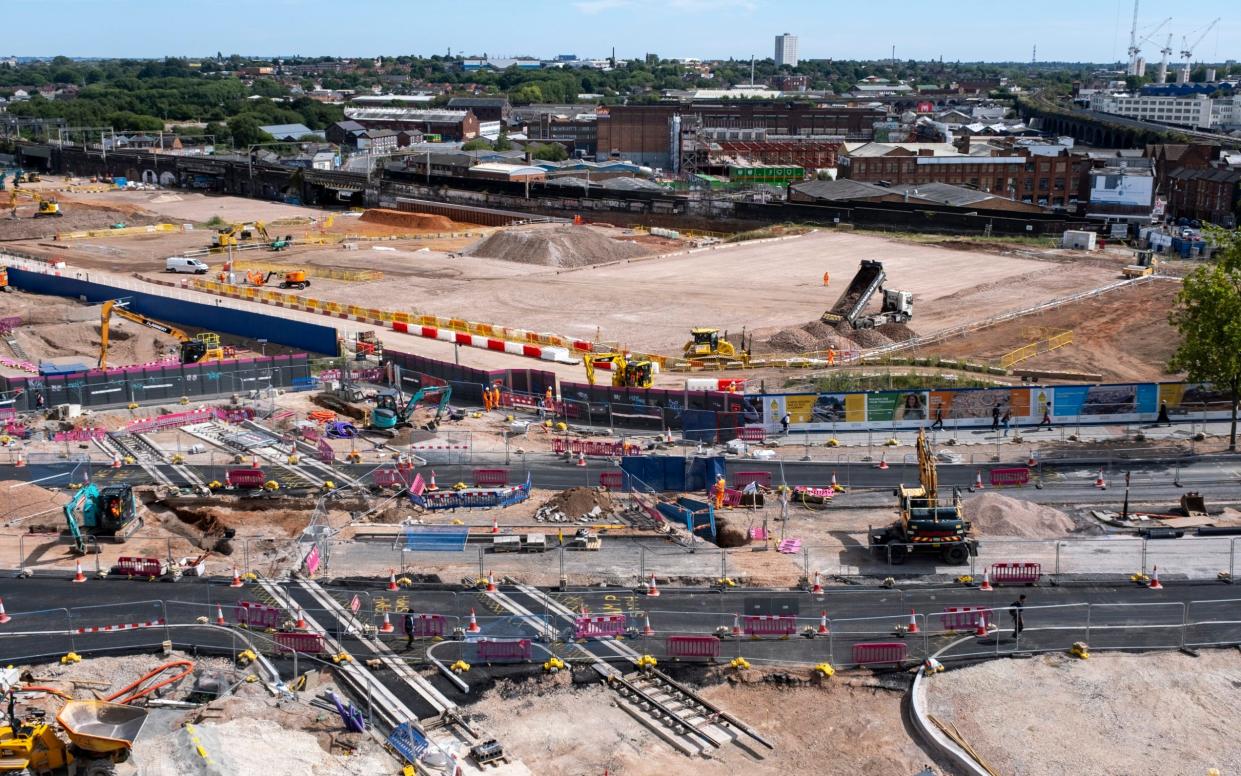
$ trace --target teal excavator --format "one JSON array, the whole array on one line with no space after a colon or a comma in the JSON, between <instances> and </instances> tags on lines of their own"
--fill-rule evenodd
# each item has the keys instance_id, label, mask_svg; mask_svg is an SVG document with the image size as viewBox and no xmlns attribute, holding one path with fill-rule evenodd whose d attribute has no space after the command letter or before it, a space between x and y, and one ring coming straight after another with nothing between
<instances>
[{"instance_id":1,"label":"teal excavator","mask_svg":"<svg viewBox=\"0 0 1241 776\"><path fill-rule=\"evenodd\" d=\"M439 399L433 419L426 424L427 430L434 430L448 407L452 392L451 386L428 386L419 389L402 407L399 392L390 390L380 392L376 398L376 407L371 411L368 426L370 430L389 433L394 436L397 429L410 426L414 411L419 404L427 399L438 397Z\"/></svg>"},{"instance_id":2,"label":"teal excavator","mask_svg":"<svg viewBox=\"0 0 1241 776\"><path fill-rule=\"evenodd\" d=\"M131 485L111 485L100 488L93 483L89 483L76 491L73 497L64 507L68 535L73 539L76 551L80 554L86 554L88 536L122 543L141 526L135 497Z\"/></svg>"}]
</instances>

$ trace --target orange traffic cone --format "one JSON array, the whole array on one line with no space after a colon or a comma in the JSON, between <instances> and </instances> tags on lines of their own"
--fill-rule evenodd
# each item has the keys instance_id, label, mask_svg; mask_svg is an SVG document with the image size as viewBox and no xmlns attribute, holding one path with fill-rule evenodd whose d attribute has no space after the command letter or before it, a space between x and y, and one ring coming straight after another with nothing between
<instances>
[{"instance_id":1,"label":"orange traffic cone","mask_svg":"<svg viewBox=\"0 0 1241 776\"><path fill-rule=\"evenodd\" d=\"M8 623L12 618L6 613L4 605L2 599L0 599L0 624Z\"/></svg>"},{"instance_id":2,"label":"orange traffic cone","mask_svg":"<svg viewBox=\"0 0 1241 776\"><path fill-rule=\"evenodd\" d=\"M436 475L434 470L431 470L430 475L430 479L429 483L426 487L426 491L437 491L438 487L436 483Z\"/></svg>"},{"instance_id":3,"label":"orange traffic cone","mask_svg":"<svg viewBox=\"0 0 1241 776\"><path fill-rule=\"evenodd\" d=\"M466 629L468 633L480 633L480 628L477 622L475 611L472 607L471 609L468 624Z\"/></svg>"},{"instance_id":4,"label":"orange traffic cone","mask_svg":"<svg viewBox=\"0 0 1241 776\"><path fill-rule=\"evenodd\" d=\"M493 574L489 571L487 575L486 588L486 592L497 592L497 588L495 584Z\"/></svg>"},{"instance_id":5,"label":"orange traffic cone","mask_svg":"<svg viewBox=\"0 0 1241 776\"><path fill-rule=\"evenodd\" d=\"M813 575L813 583L811 592L815 594L819 594L823 593L823 587L820 581L820 573L816 570Z\"/></svg>"},{"instance_id":6,"label":"orange traffic cone","mask_svg":"<svg viewBox=\"0 0 1241 776\"><path fill-rule=\"evenodd\" d=\"M984 577L979 589L982 591L986 591L988 592L993 591L993 588L989 578L989 570L984 570Z\"/></svg>"},{"instance_id":7,"label":"orange traffic cone","mask_svg":"<svg viewBox=\"0 0 1241 776\"><path fill-rule=\"evenodd\" d=\"M394 592L399 590L399 587L396 581L394 569L390 569L390 578L386 588L389 592Z\"/></svg>"},{"instance_id":8,"label":"orange traffic cone","mask_svg":"<svg viewBox=\"0 0 1241 776\"><path fill-rule=\"evenodd\" d=\"M497 534L500 532L498 526L498 522L497 517L493 514L491 533L493 534Z\"/></svg>"},{"instance_id":9,"label":"orange traffic cone","mask_svg":"<svg viewBox=\"0 0 1241 776\"><path fill-rule=\"evenodd\" d=\"M80 560L75 562L75 575L71 581L75 583L81 583L87 581L87 579L83 572Z\"/></svg>"},{"instance_id":10,"label":"orange traffic cone","mask_svg":"<svg viewBox=\"0 0 1241 776\"><path fill-rule=\"evenodd\" d=\"M829 632L827 622L827 613L825 610L821 612L820 622L818 628L817 633L821 635L827 635Z\"/></svg>"},{"instance_id":11,"label":"orange traffic cone","mask_svg":"<svg viewBox=\"0 0 1241 776\"><path fill-rule=\"evenodd\" d=\"M984 487L981 475L981 470L976 471L976 479L973 487L976 490L980 490L984 489Z\"/></svg>"},{"instance_id":12,"label":"orange traffic cone","mask_svg":"<svg viewBox=\"0 0 1241 776\"><path fill-rule=\"evenodd\" d=\"M1095 482L1095 486L1100 489L1106 489L1107 485L1104 476L1104 472L1102 468L1099 471L1098 477Z\"/></svg>"},{"instance_id":13,"label":"orange traffic cone","mask_svg":"<svg viewBox=\"0 0 1241 776\"><path fill-rule=\"evenodd\" d=\"M1027 460L1027 468L1033 468L1038 464L1033 451L1032 450Z\"/></svg>"},{"instance_id":14,"label":"orange traffic cone","mask_svg":"<svg viewBox=\"0 0 1241 776\"><path fill-rule=\"evenodd\" d=\"M834 490L838 489L836 473L833 470L832 474L831 485L831 489Z\"/></svg>"},{"instance_id":15,"label":"orange traffic cone","mask_svg":"<svg viewBox=\"0 0 1241 776\"><path fill-rule=\"evenodd\" d=\"M19 468L27 466L24 458L24 453L20 449L17 453L17 458L15 463L15 467Z\"/></svg>"},{"instance_id":16,"label":"orange traffic cone","mask_svg":"<svg viewBox=\"0 0 1241 776\"><path fill-rule=\"evenodd\" d=\"M740 626L739 615L735 614L731 632L734 637L740 637L742 634L742 630Z\"/></svg>"},{"instance_id":17,"label":"orange traffic cone","mask_svg":"<svg viewBox=\"0 0 1241 776\"><path fill-rule=\"evenodd\" d=\"M383 623L379 630L382 633L393 633L395 629L390 620L389 613L385 611L383 619Z\"/></svg>"},{"instance_id":18,"label":"orange traffic cone","mask_svg":"<svg viewBox=\"0 0 1241 776\"><path fill-rule=\"evenodd\" d=\"M226 622L222 610L222 606L217 605L217 611L216 624L220 626L225 626Z\"/></svg>"},{"instance_id":19,"label":"orange traffic cone","mask_svg":"<svg viewBox=\"0 0 1241 776\"><path fill-rule=\"evenodd\" d=\"M587 465L584 454L584 452L580 451L578 457L576 464L577 467L586 467Z\"/></svg>"},{"instance_id":20,"label":"orange traffic cone","mask_svg":"<svg viewBox=\"0 0 1241 776\"><path fill-rule=\"evenodd\" d=\"M230 588L240 588L244 586L244 583L241 578L238 569L234 565L233 569L232 580L230 584Z\"/></svg>"},{"instance_id":21,"label":"orange traffic cone","mask_svg":"<svg viewBox=\"0 0 1241 776\"><path fill-rule=\"evenodd\" d=\"M114 454L112 460L111 464L111 468L117 469L121 468L122 463L121 458L119 454Z\"/></svg>"},{"instance_id":22,"label":"orange traffic cone","mask_svg":"<svg viewBox=\"0 0 1241 776\"><path fill-rule=\"evenodd\" d=\"M882 470L888 470L889 466L886 461L886 451L881 453L881 458L880 462L876 466L876 468Z\"/></svg>"},{"instance_id":23,"label":"orange traffic cone","mask_svg":"<svg viewBox=\"0 0 1241 776\"><path fill-rule=\"evenodd\" d=\"M251 460L252 468L259 469L259 461L257 455L252 455L252 462Z\"/></svg>"},{"instance_id":24,"label":"orange traffic cone","mask_svg":"<svg viewBox=\"0 0 1241 776\"><path fill-rule=\"evenodd\" d=\"M1163 586L1160 581L1158 575L1158 567L1155 566L1150 580L1148 585L1149 589L1156 590L1162 590Z\"/></svg>"},{"instance_id":25,"label":"orange traffic cone","mask_svg":"<svg viewBox=\"0 0 1241 776\"><path fill-rule=\"evenodd\" d=\"M909 620L908 634L916 634L920 632L916 617L916 612L912 608Z\"/></svg>"},{"instance_id":26,"label":"orange traffic cone","mask_svg":"<svg viewBox=\"0 0 1241 776\"><path fill-rule=\"evenodd\" d=\"M976 637L986 637L988 634L988 630L986 618L986 613L980 610L975 633Z\"/></svg>"},{"instance_id":27,"label":"orange traffic cone","mask_svg":"<svg viewBox=\"0 0 1241 776\"><path fill-rule=\"evenodd\" d=\"M649 619L649 614L644 616L643 636L650 637L655 635Z\"/></svg>"},{"instance_id":28,"label":"orange traffic cone","mask_svg":"<svg viewBox=\"0 0 1241 776\"><path fill-rule=\"evenodd\" d=\"M651 574L650 579L646 593L647 597L657 597L661 594L657 586L655 574Z\"/></svg>"},{"instance_id":29,"label":"orange traffic cone","mask_svg":"<svg viewBox=\"0 0 1241 776\"><path fill-rule=\"evenodd\" d=\"M295 626L296 630L308 630L308 626L305 617L304 611L298 606Z\"/></svg>"}]
</instances>

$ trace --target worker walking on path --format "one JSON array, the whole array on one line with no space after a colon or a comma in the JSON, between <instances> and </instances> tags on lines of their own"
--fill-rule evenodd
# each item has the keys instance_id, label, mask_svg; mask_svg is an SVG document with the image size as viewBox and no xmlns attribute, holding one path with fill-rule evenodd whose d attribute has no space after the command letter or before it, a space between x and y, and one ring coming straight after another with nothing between
<instances>
[{"instance_id":1,"label":"worker walking on path","mask_svg":"<svg viewBox=\"0 0 1241 776\"><path fill-rule=\"evenodd\" d=\"M992 424L991 431L999 431L1000 416L1001 414L998 404L997 405L993 405L991 413L992 417Z\"/></svg>"},{"instance_id":2,"label":"worker walking on path","mask_svg":"<svg viewBox=\"0 0 1241 776\"><path fill-rule=\"evenodd\" d=\"M931 426L931 430L941 430L944 428L943 409L942 404L935 409L935 418L933 423Z\"/></svg>"},{"instance_id":3,"label":"worker walking on path","mask_svg":"<svg viewBox=\"0 0 1241 776\"><path fill-rule=\"evenodd\" d=\"M1006 410L1003 415L1002 419L1003 429L1003 436L1006 437L1008 436L1011 420L1011 412Z\"/></svg>"},{"instance_id":4,"label":"worker walking on path","mask_svg":"<svg viewBox=\"0 0 1241 776\"><path fill-rule=\"evenodd\" d=\"M1039 425L1040 428L1044 426L1051 427L1052 425L1051 415L1052 409L1052 405L1050 401L1045 404L1042 419Z\"/></svg>"},{"instance_id":5,"label":"worker walking on path","mask_svg":"<svg viewBox=\"0 0 1241 776\"><path fill-rule=\"evenodd\" d=\"M484 383L482 386L482 398L485 411L489 411L492 409L491 400L491 393L489 387Z\"/></svg>"},{"instance_id":6,"label":"worker walking on path","mask_svg":"<svg viewBox=\"0 0 1241 776\"><path fill-rule=\"evenodd\" d=\"M790 416L787 412L780 418L780 423L782 427L782 434L787 435L789 431Z\"/></svg>"},{"instance_id":7,"label":"worker walking on path","mask_svg":"<svg viewBox=\"0 0 1241 776\"><path fill-rule=\"evenodd\" d=\"M1023 611L1026 599L1026 594L1020 594L1018 599L1010 604L1009 612L1010 616L1013 621L1013 638L1016 640L1024 629L1024 620Z\"/></svg>"},{"instance_id":8,"label":"worker walking on path","mask_svg":"<svg viewBox=\"0 0 1241 776\"><path fill-rule=\"evenodd\" d=\"M403 619L403 626L407 635L406 650L412 649L415 627L414 615L410 609L406 607Z\"/></svg>"}]
</instances>

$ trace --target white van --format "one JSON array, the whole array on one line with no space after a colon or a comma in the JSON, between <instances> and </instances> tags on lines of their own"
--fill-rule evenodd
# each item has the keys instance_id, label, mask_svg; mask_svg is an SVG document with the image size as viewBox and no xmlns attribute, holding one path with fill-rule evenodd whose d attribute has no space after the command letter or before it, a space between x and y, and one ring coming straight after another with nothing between
<instances>
[{"instance_id":1,"label":"white van","mask_svg":"<svg viewBox=\"0 0 1241 776\"><path fill-rule=\"evenodd\" d=\"M208 265L199 260L194 258L178 257L170 257L166 259L166 272L175 273L206 274L209 270Z\"/></svg>"}]
</instances>

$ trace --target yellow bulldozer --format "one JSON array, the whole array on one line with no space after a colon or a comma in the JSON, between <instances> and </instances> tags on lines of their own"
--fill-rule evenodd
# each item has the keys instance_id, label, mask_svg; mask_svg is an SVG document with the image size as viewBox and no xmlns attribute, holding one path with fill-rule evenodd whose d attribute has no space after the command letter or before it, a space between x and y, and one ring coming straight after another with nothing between
<instances>
[{"instance_id":1,"label":"yellow bulldozer","mask_svg":"<svg viewBox=\"0 0 1241 776\"><path fill-rule=\"evenodd\" d=\"M727 332L723 338L717 328L693 328L691 332L692 339L687 342L683 349L683 357L689 360L708 362L740 361L748 363L749 359L749 354L745 347L745 334L742 332L742 349L738 349L726 338Z\"/></svg>"}]
</instances>

